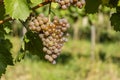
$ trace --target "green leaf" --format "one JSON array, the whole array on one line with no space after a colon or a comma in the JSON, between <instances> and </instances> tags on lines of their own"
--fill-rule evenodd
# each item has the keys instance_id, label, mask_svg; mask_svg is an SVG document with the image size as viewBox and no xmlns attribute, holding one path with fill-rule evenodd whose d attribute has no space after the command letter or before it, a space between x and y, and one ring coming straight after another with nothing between
<instances>
[{"instance_id":1,"label":"green leaf","mask_svg":"<svg viewBox=\"0 0 120 80\"><path fill-rule=\"evenodd\" d=\"M8 39L5 39L5 40L3 39L0 40L0 43L3 43L1 44L2 46L4 46L6 49L10 50L12 48L12 45L11 42ZM3 44L3 45L2 44Z\"/></svg>"},{"instance_id":2,"label":"green leaf","mask_svg":"<svg viewBox=\"0 0 120 80\"><path fill-rule=\"evenodd\" d=\"M117 6L120 6L120 0L119 1Z\"/></svg>"},{"instance_id":3,"label":"green leaf","mask_svg":"<svg viewBox=\"0 0 120 80\"><path fill-rule=\"evenodd\" d=\"M19 19L23 20L24 22L26 20L30 13L30 11L27 3L26 0L4 0L5 7L6 11L6 14L9 14L12 18Z\"/></svg>"},{"instance_id":4,"label":"green leaf","mask_svg":"<svg viewBox=\"0 0 120 80\"><path fill-rule=\"evenodd\" d=\"M109 4L109 0L102 0L102 4L106 4L105 5Z\"/></svg>"},{"instance_id":5,"label":"green leaf","mask_svg":"<svg viewBox=\"0 0 120 80\"><path fill-rule=\"evenodd\" d=\"M113 25L114 30L119 31L120 31L120 13L116 13L112 14L112 15L110 19L111 23L112 27Z\"/></svg>"},{"instance_id":6,"label":"green leaf","mask_svg":"<svg viewBox=\"0 0 120 80\"><path fill-rule=\"evenodd\" d=\"M7 39L5 39L5 35L6 33L4 29L5 28L9 26L10 24L9 23L5 23L5 24L0 25L0 78L2 74L5 73L5 72L7 65L13 65L13 63L12 59L13 59L11 55L10 50L12 47L12 46L11 42Z\"/></svg>"},{"instance_id":7,"label":"green leaf","mask_svg":"<svg viewBox=\"0 0 120 80\"><path fill-rule=\"evenodd\" d=\"M30 41L25 35L24 37L24 41L27 43Z\"/></svg>"},{"instance_id":8,"label":"green leaf","mask_svg":"<svg viewBox=\"0 0 120 80\"><path fill-rule=\"evenodd\" d=\"M12 26L10 22L7 22L3 24L0 24L0 38L3 38L5 34L6 35L10 34L10 33L12 30Z\"/></svg>"},{"instance_id":9,"label":"green leaf","mask_svg":"<svg viewBox=\"0 0 120 80\"><path fill-rule=\"evenodd\" d=\"M4 28L4 29L8 35L11 31L11 29L7 27Z\"/></svg>"},{"instance_id":10,"label":"green leaf","mask_svg":"<svg viewBox=\"0 0 120 80\"><path fill-rule=\"evenodd\" d=\"M102 4L106 5L107 6L112 8L115 7L119 6L120 0L102 0Z\"/></svg>"},{"instance_id":11,"label":"green leaf","mask_svg":"<svg viewBox=\"0 0 120 80\"><path fill-rule=\"evenodd\" d=\"M7 65L13 65L13 60L12 62L13 59L11 55L10 50L12 46L9 40L0 39L0 78L2 75L3 73L4 75Z\"/></svg>"},{"instance_id":12,"label":"green leaf","mask_svg":"<svg viewBox=\"0 0 120 80\"><path fill-rule=\"evenodd\" d=\"M39 56L41 59L45 59L44 58L45 53L43 51L43 47L42 42L38 35L39 34L34 33L30 31L29 30L26 34L26 37L24 39L26 38L29 39L29 42L25 42L25 50L28 50L31 54Z\"/></svg>"},{"instance_id":13,"label":"green leaf","mask_svg":"<svg viewBox=\"0 0 120 80\"><path fill-rule=\"evenodd\" d=\"M99 5L101 4L101 0L86 0L85 11L88 13L94 13L98 12Z\"/></svg>"},{"instance_id":14,"label":"green leaf","mask_svg":"<svg viewBox=\"0 0 120 80\"><path fill-rule=\"evenodd\" d=\"M109 6L112 7L117 7L119 0L109 0Z\"/></svg>"},{"instance_id":15,"label":"green leaf","mask_svg":"<svg viewBox=\"0 0 120 80\"><path fill-rule=\"evenodd\" d=\"M41 0L30 0L32 3L36 3L38 4L43 1Z\"/></svg>"},{"instance_id":16,"label":"green leaf","mask_svg":"<svg viewBox=\"0 0 120 80\"><path fill-rule=\"evenodd\" d=\"M2 39L6 36L4 36L5 32L4 33L3 25L0 25L0 39Z\"/></svg>"},{"instance_id":17,"label":"green leaf","mask_svg":"<svg viewBox=\"0 0 120 80\"><path fill-rule=\"evenodd\" d=\"M118 13L120 13L120 6L116 7L117 14Z\"/></svg>"},{"instance_id":18,"label":"green leaf","mask_svg":"<svg viewBox=\"0 0 120 80\"><path fill-rule=\"evenodd\" d=\"M89 14L88 17L92 23L93 24L95 24L98 19L99 18L95 15L97 14Z\"/></svg>"},{"instance_id":19,"label":"green leaf","mask_svg":"<svg viewBox=\"0 0 120 80\"><path fill-rule=\"evenodd\" d=\"M0 4L0 20L4 19L5 9L4 10L4 5L2 4Z\"/></svg>"},{"instance_id":20,"label":"green leaf","mask_svg":"<svg viewBox=\"0 0 120 80\"><path fill-rule=\"evenodd\" d=\"M15 62L19 62L24 59L25 55L25 52L22 47L21 48L15 60Z\"/></svg>"}]
</instances>

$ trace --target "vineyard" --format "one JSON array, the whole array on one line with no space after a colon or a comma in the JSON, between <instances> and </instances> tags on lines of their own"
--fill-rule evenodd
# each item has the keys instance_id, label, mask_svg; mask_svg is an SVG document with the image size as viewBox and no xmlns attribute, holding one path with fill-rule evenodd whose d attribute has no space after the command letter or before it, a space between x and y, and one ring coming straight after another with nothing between
<instances>
[{"instance_id":1,"label":"vineyard","mask_svg":"<svg viewBox=\"0 0 120 80\"><path fill-rule=\"evenodd\" d=\"M120 74L119 76L120 68L119 70L120 52L119 50L120 46L120 36L119 38L120 32L120 0L0 0L0 76L1 80L57 80L55 79L62 80L120 80Z\"/></svg>"}]
</instances>

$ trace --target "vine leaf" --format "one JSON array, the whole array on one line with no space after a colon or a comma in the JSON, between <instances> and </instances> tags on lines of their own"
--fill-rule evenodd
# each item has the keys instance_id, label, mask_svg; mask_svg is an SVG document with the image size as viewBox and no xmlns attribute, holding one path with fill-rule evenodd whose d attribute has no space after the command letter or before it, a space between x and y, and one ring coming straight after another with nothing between
<instances>
[{"instance_id":1,"label":"vine leaf","mask_svg":"<svg viewBox=\"0 0 120 80\"><path fill-rule=\"evenodd\" d=\"M104 4L108 5L109 4L109 0L102 0L102 4Z\"/></svg>"},{"instance_id":2,"label":"vine leaf","mask_svg":"<svg viewBox=\"0 0 120 80\"><path fill-rule=\"evenodd\" d=\"M12 46L12 45L9 40L5 39L7 40L1 39L0 40L0 78L2 75L3 73L4 75L7 65L13 65L13 59L11 55L10 50Z\"/></svg>"},{"instance_id":3,"label":"vine leaf","mask_svg":"<svg viewBox=\"0 0 120 80\"><path fill-rule=\"evenodd\" d=\"M85 11L88 13L94 13L98 12L99 5L101 4L101 0L86 0Z\"/></svg>"},{"instance_id":4,"label":"vine leaf","mask_svg":"<svg viewBox=\"0 0 120 80\"><path fill-rule=\"evenodd\" d=\"M102 0L102 4L103 4L112 8L113 7L117 7L118 6L120 1L118 0Z\"/></svg>"},{"instance_id":5,"label":"vine leaf","mask_svg":"<svg viewBox=\"0 0 120 80\"><path fill-rule=\"evenodd\" d=\"M1 20L5 18L4 17L5 12L4 5L2 4L0 4L0 18Z\"/></svg>"},{"instance_id":6,"label":"vine leaf","mask_svg":"<svg viewBox=\"0 0 120 80\"><path fill-rule=\"evenodd\" d=\"M0 78L2 75L3 73L4 75L7 65L13 65L13 59L11 55L10 50L12 47L12 46L11 42L7 39L5 39L5 37L6 33L4 29L6 27L11 25L8 23L4 23L6 24L0 25Z\"/></svg>"},{"instance_id":7,"label":"vine leaf","mask_svg":"<svg viewBox=\"0 0 120 80\"><path fill-rule=\"evenodd\" d=\"M15 60L15 62L19 62L24 59L25 55L25 52L22 47L21 47L20 51L19 51L17 56Z\"/></svg>"},{"instance_id":8,"label":"vine leaf","mask_svg":"<svg viewBox=\"0 0 120 80\"><path fill-rule=\"evenodd\" d=\"M6 14L9 14L12 18L19 19L23 20L24 22L26 20L30 13L30 11L27 3L26 0L4 0L5 10L6 10Z\"/></svg>"},{"instance_id":9,"label":"vine leaf","mask_svg":"<svg viewBox=\"0 0 120 80\"><path fill-rule=\"evenodd\" d=\"M38 3L42 2L42 0L29 0L33 3Z\"/></svg>"},{"instance_id":10,"label":"vine leaf","mask_svg":"<svg viewBox=\"0 0 120 80\"><path fill-rule=\"evenodd\" d=\"M34 33L30 31L29 30L26 34L26 37L25 36L24 41L26 38L29 39L29 41L25 42L25 50L28 50L31 54L39 56L41 59L45 59L44 58L45 53L43 51L43 47L42 42L38 35L39 34Z\"/></svg>"},{"instance_id":11,"label":"vine leaf","mask_svg":"<svg viewBox=\"0 0 120 80\"><path fill-rule=\"evenodd\" d=\"M119 0L109 0L109 6L112 7L117 7Z\"/></svg>"},{"instance_id":12,"label":"vine leaf","mask_svg":"<svg viewBox=\"0 0 120 80\"><path fill-rule=\"evenodd\" d=\"M110 19L111 23L112 27L113 25L114 30L119 31L120 31L120 13L116 13L112 14L112 15Z\"/></svg>"}]
</instances>

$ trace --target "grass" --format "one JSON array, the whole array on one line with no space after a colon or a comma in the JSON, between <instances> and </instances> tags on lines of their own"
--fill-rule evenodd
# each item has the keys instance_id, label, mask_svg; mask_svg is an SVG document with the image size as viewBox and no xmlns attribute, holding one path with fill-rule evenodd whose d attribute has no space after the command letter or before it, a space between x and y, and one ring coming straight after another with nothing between
<instances>
[{"instance_id":1,"label":"grass","mask_svg":"<svg viewBox=\"0 0 120 80\"><path fill-rule=\"evenodd\" d=\"M31 59L27 58L19 63L15 64L15 66L9 66L7 69L6 74L2 76L1 80L120 80L120 66L113 61L115 60L112 60L112 57L119 58L119 52L120 44L119 42L115 43L103 44L97 44L95 49L96 53L95 56L98 56L99 52L102 51L105 57L105 60L103 60L99 58L94 60L95 61L91 60L90 55L91 55L90 50L90 41L84 40L71 40L70 38L69 42L67 42L63 48L62 55L62 57L59 57L57 65L53 65L49 63L35 59ZM12 40L10 41L14 43L14 45L12 51L16 54L19 49L16 49L19 47L20 43L19 39L15 38L10 39ZM116 60L119 64L119 60L120 59ZM109 56L110 60L107 59Z\"/></svg>"}]
</instances>

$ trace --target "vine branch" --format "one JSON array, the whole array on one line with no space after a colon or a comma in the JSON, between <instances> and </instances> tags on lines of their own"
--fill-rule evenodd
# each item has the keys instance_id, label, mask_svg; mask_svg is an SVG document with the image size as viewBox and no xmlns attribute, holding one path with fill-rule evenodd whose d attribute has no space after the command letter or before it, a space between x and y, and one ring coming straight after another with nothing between
<instances>
[{"instance_id":1,"label":"vine branch","mask_svg":"<svg viewBox=\"0 0 120 80\"><path fill-rule=\"evenodd\" d=\"M52 1L46 1L48 2L43 2L37 5L30 9L34 10L41 7L50 3ZM2 23L12 20L12 18L10 16L9 18L2 20L0 20L0 24L4 24Z\"/></svg>"},{"instance_id":2,"label":"vine branch","mask_svg":"<svg viewBox=\"0 0 120 80\"><path fill-rule=\"evenodd\" d=\"M41 7L50 3L52 1L46 1L48 2L43 2L39 4L32 8L30 9L34 10Z\"/></svg>"},{"instance_id":3,"label":"vine branch","mask_svg":"<svg viewBox=\"0 0 120 80\"><path fill-rule=\"evenodd\" d=\"M3 0L0 0L0 4L3 4Z\"/></svg>"},{"instance_id":4,"label":"vine branch","mask_svg":"<svg viewBox=\"0 0 120 80\"><path fill-rule=\"evenodd\" d=\"M10 16L9 18L2 20L0 20L0 24L4 24L2 23L12 20L12 18Z\"/></svg>"}]
</instances>

